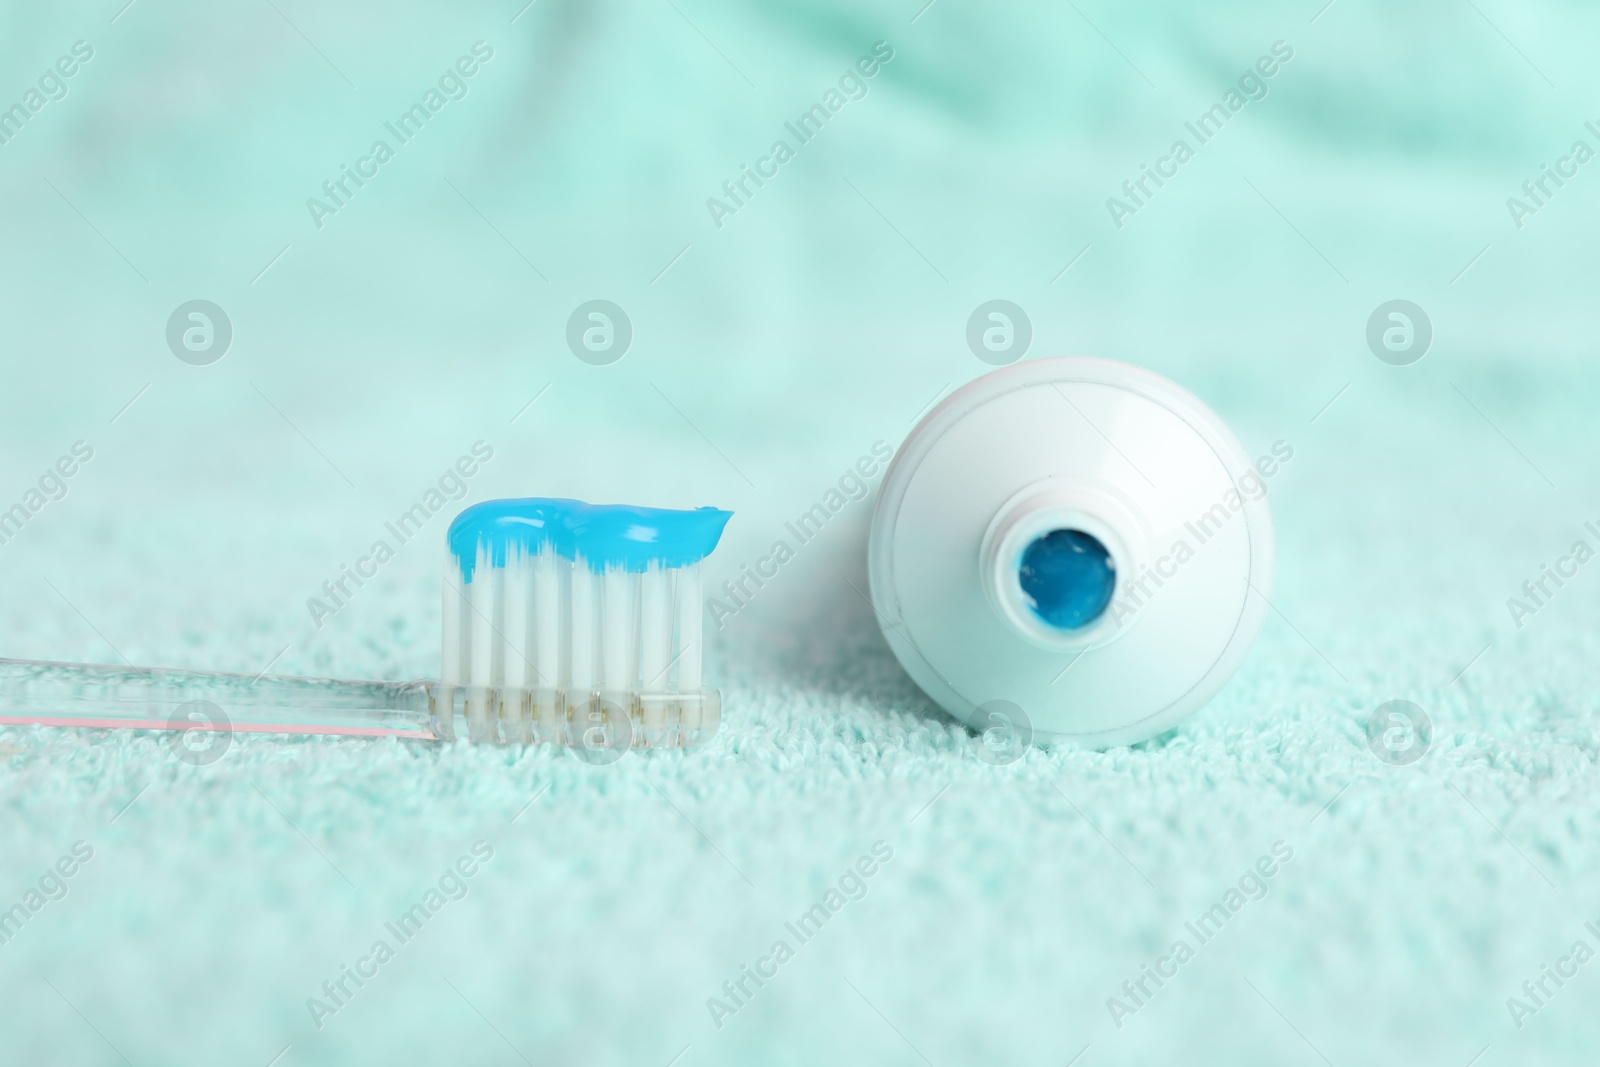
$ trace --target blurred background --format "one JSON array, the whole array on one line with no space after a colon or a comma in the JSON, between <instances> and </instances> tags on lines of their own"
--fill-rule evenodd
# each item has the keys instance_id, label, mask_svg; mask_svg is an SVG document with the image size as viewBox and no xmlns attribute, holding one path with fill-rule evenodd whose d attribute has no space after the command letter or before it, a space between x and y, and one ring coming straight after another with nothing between
<instances>
[{"instance_id":1,"label":"blurred background","mask_svg":"<svg viewBox=\"0 0 1600 1067\"><path fill-rule=\"evenodd\" d=\"M537 495L735 511L708 584L735 577L879 441L892 448L937 398L991 368L968 344L968 320L986 300L1014 302L1032 328L1024 359L1078 353L1129 361L1170 376L1218 410L1254 456L1285 440L1295 456L1270 486L1280 549L1273 613L1248 664L1217 699L1168 736L1105 754L1058 748L994 769L898 669L862 596L870 499L850 503L713 637L707 675L725 689L724 733L693 760L641 755L601 770L557 754L398 743L237 738L220 762L192 767L158 735L0 728L0 909L12 905L81 840L94 854L0 951L9 1061L20 1063L506 1062L707 1063L1580 1062L1593 1054L1592 974L1523 992L1599 922L1595 578L1585 567L1529 616L1508 603L1600 522L1594 479L1600 108L1592 49L1600 14L1582 3L1000 4L541 0L450 5L110 2L5 7L0 26L0 511L21 504L27 521L0 526L0 652L17 657L406 680L437 673L439 543L454 511L486 497ZM1278 840L1295 852L1269 889L1131 1016L1109 1005ZM895 854L852 902L730 1018L707 1006L878 840ZM310 1004L480 839L495 851L481 875L330 1018ZM306 606L481 441L494 455L331 620ZM1367 717L1396 697L1427 710L1432 749L1414 765L1387 767L1367 749ZM1369 345L1369 319L1393 299L1416 304L1432 338L1402 361ZM620 309L629 343L599 356L568 343L596 299ZM1203 141L1190 127L1217 104L1230 117ZM807 140L790 128L817 104L829 117Z\"/></svg>"}]
</instances>

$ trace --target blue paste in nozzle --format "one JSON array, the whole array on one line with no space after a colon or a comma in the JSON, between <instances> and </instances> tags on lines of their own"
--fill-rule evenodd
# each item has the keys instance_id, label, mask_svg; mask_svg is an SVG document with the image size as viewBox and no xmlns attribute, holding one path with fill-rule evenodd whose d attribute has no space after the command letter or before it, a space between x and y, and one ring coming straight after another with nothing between
<instances>
[{"instance_id":1,"label":"blue paste in nozzle","mask_svg":"<svg viewBox=\"0 0 1600 1067\"><path fill-rule=\"evenodd\" d=\"M1019 581L1030 608L1046 623L1063 630L1079 629L1099 618L1111 601L1116 581L1115 567L1106 548L1097 538L1078 530L1058 529L1032 542L1023 553L1019 570Z\"/></svg>"},{"instance_id":2,"label":"blue paste in nozzle","mask_svg":"<svg viewBox=\"0 0 1600 1067\"><path fill-rule=\"evenodd\" d=\"M566 498L524 498L487 501L465 509L451 524L446 539L466 581L471 581L480 548L487 548L491 565L504 567L508 548L515 546L531 556L547 545L559 556L568 559L582 558L593 570L613 566L641 573L652 562L664 568L687 566L706 557L715 548L731 512L711 507L675 510L619 505L594 505Z\"/></svg>"}]
</instances>

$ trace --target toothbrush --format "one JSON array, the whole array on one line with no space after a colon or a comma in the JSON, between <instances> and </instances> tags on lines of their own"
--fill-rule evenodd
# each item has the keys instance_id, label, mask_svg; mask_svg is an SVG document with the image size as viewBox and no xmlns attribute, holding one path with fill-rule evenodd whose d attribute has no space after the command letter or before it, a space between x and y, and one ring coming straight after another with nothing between
<instances>
[{"instance_id":1,"label":"toothbrush","mask_svg":"<svg viewBox=\"0 0 1600 1067\"><path fill-rule=\"evenodd\" d=\"M682 511L537 498L484 502L462 512L449 528L444 572L441 676L439 681L365 682L0 659L0 724L388 737L519 744L552 743L615 758L630 748L697 747L712 738L720 722L720 695L702 680L701 562L715 547L731 513L710 507Z\"/></svg>"}]
</instances>

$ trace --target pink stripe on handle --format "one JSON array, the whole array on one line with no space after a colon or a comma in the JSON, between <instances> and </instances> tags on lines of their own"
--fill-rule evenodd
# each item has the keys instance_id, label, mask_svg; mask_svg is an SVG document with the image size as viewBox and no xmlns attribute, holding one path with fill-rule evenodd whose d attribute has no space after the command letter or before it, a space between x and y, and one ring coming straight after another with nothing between
<instances>
[{"instance_id":1,"label":"pink stripe on handle","mask_svg":"<svg viewBox=\"0 0 1600 1067\"><path fill-rule=\"evenodd\" d=\"M235 724L224 730L207 731L225 733L230 732L272 734L371 737L389 737L430 740L438 740L433 734L419 731L407 731L378 727L350 727L309 725L292 727L272 724ZM23 716L0 716L0 725L34 725L58 727L146 729L151 730L172 730L207 729L198 725L173 724L165 720L142 720L31 717Z\"/></svg>"}]
</instances>

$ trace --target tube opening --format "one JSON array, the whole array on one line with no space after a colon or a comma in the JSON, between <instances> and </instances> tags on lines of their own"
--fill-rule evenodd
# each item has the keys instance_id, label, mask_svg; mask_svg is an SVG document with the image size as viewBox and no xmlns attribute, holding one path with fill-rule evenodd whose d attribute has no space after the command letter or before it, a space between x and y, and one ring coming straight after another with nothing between
<instances>
[{"instance_id":1,"label":"tube opening","mask_svg":"<svg viewBox=\"0 0 1600 1067\"><path fill-rule=\"evenodd\" d=\"M1053 628L1069 632L1084 628L1099 619L1111 602L1116 583L1116 565L1105 545L1093 535L1077 529L1055 529L1036 538L1023 551L1018 567L1018 581L1026 604L1038 618Z\"/></svg>"}]
</instances>

